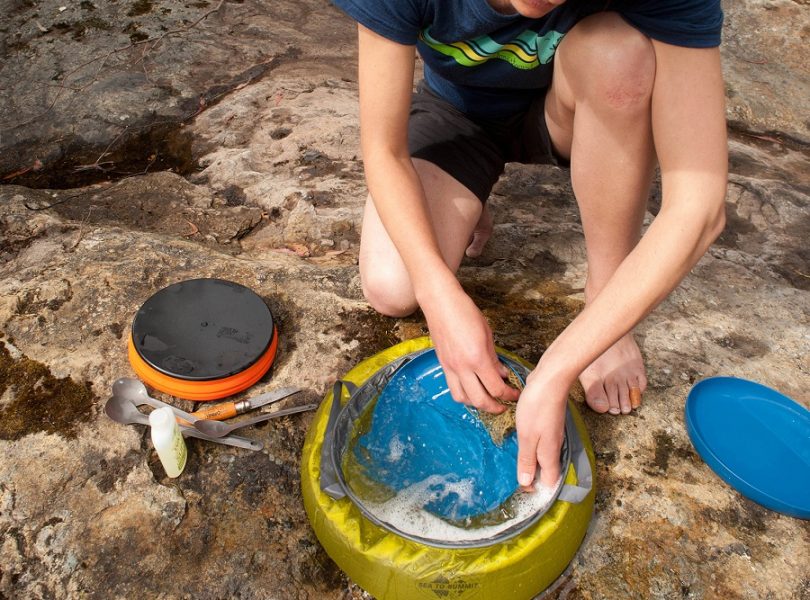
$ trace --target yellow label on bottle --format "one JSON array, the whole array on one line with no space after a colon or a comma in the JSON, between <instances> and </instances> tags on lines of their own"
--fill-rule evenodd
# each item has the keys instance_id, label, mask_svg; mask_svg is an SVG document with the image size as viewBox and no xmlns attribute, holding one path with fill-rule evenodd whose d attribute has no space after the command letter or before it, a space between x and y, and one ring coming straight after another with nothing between
<instances>
[{"instance_id":1,"label":"yellow label on bottle","mask_svg":"<svg viewBox=\"0 0 810 600\"><path fill-rule=\"evenodd\" d=\"M176 467L178 472L182 471L187 461L187 447L178 426L175 430L174 436L172 442L172 454L176 459Z\"/></svg>"}]
</instances>

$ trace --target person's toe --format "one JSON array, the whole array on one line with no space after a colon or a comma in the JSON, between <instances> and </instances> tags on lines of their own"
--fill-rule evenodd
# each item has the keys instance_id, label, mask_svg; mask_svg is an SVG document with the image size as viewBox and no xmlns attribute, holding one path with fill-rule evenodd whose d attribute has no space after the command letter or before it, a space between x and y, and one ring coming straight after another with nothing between
<instances>
[{"instance_id":1,"label":"person's toe","mask_svg":"<svg viewBox=\"0 0 810 600\"><path fill-rule=\"evenodd\" d=\"M628 414L632 411L632 406L630 396L630 391L626 383L619 386L618 391L618 396L620 409L622 414Z\"/></svg>"},{"instance_id":2,"label":"person's toe","mask_svg":"<svg viewBox=\"0 0 810 600\"><path fill-rule=\"evenodd\" d=\"M632 409L640 408L642 402L642 396L647 386L647 381L646 376L643 372L639 375L638 375L635 382L631 382L629 394Z\"/></svg>"},{"instance_id":3,"label":"person's toe","mask_svg":"<svg viewBox=\"0 0 810 600\"><path fill-rule=\"evenodd\" d=\"M602 414L608 411L610 407L606 392L602 384L598 382L595 382L585 387L584 386L586 402L591 409L598 413Z\"/></svg>"},{"instance_id":4,"label":"person's toe","mask_svg":"<svg viewBox=\"0 0 810 600\"><path fill-rule=\"evenodd\" d=\"M606 413L610 408L609 402L605 396L598 396L588 401L589 406L596 412L602 414Z\"/></svg>"},{"instance_id":5,"label":"person's toe","mask_svg":"<svg viewBox=\"0 0 810 600\"><path fill-rule=\"evenodd\" d=\"M642 402L642 394L640 388L636 387L632 387L629 391L629 398L631 405L631 409L636 409L640 407Z\"/></svg>"},{"instance_id":6,"label":"person's toe","mask_svg":"<svg viewBox=\"0 0 810 600\"><path fill-rule=\"evenodd\" d=\"M618 385L609 382L605 384L609 404L609 408L608 412L613 415L621 414L621 409L619 401L619 392Z\"/></svg>"}]
</instances>

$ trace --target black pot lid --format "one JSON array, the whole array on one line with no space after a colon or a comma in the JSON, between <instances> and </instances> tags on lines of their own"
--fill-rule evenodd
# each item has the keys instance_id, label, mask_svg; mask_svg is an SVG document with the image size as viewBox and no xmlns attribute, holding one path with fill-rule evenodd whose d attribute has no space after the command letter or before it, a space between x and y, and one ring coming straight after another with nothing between
<instances>
[{"instance_id":1,"label":"black pot lid","mask_svg":"<svg viewBox=\"0 0 810 600\"><path fill-rule=\"evenodd\" d=\"M232 376L245 370L258 361L267 350L273 337L274 324L271 312L262 299L247 287L225 280L207 278L182 281L162 289L149 298L137 312L132 325L133 344L140 357L151 367L171 377L187 380L212 380Z\"/></svg>"}]
</instances>

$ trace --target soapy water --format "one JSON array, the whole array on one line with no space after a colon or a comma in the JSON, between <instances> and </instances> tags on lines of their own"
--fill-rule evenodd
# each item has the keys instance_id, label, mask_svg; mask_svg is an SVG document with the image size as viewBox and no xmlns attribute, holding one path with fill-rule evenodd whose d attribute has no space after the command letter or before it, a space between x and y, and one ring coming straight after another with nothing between
<instances>
[{"instance_id":1,"label":"soapy water","mask_svg":"<svg viewBox=\"0 0 810 600\"><path fill-rule=\"evenodd\" d=\"M350 456L357 464L345 466L344 470L356 476L362 471L364 484L371 481L398 492L436 475L443 477L438 493L426 502L426 509L446 519L455 521L492 512L518 488L515 478L517 449L516 434L502 444L496 445L484 425L468 411L467 407L452 400L445 385L441 388L435 384L423 387L422 380L410 381L392 380L384 392L369 408L373 415L362 424L363 433L352 438ZM430 380L437 379L431 372ZM466 488L459 484L467 481Z\"/></svg>"},{"instance_id":2,"label":"soapy water","mask_svg":"<svg viewBox=\"0 0 810 600\"><path fill-rule=\"evenodd\" d=\"M517 440L514 430L501 444L495 444L485 426L469 408L453 400L448 391L443 372L438 364L412 377L393 377L378 398L370 403L357 421L342 461L343 472L350 487L369 512L381 521L406 534L422 538L449 541L465 541L487 539L546 510L559 486L547 488L535 484L536 493L520 493L516 480Z\"/></svg>"},{"instance_id":3,"label":"soapy water","mask_svg":"<svg viewBox=\"0 0 810 600\"><path fill-rule=\"evenodd\" d=\"M462 496L472 493L474 486L472 481L450 482L441 476L434 475L398 492L392 499L380 503L370 502L363 503L367 510L382 522L405 534L423 539L454 543L478 541L490 539L546 510L555 497L559 483L552 487L543 486L536 480L533 493L516 493L507 501L508 509L504 511L506 518L497 523L478 527L471 527L465 522L451 523L424 509L424 506L439 499L442 494L456 493Z\"/></svg>"},{"instance_id":4,"label":"soapy water","mask_svg":"<svg viewBox=\"0 0 810 600\"><path fill-rule=\"evenodd\" d=\"M413 451L413 446L409 443L403 443L397 436L391 439L389 446L389 450L388 461L393 463L398 462L406 451Z\"/></svg>"}]
</instances>

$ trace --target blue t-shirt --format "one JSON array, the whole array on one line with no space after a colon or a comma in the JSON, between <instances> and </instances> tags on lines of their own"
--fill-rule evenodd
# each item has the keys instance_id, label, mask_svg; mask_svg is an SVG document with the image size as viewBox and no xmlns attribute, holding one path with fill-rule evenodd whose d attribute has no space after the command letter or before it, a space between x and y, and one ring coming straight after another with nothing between
<instances>
[{"instance_id":1,"label":"blue t-shirt","mask_svg":"<svg viewBox=\"0 0 810 600\"><path fill-rule=\"evenodd\" d=\"M628 22L649 37L670 44L691 47L716 47L720 42L723 15L719 0L568 0L540 19L498 13L484 0L332 0L354 20L375 32L398 43L416 46L424 62L424 78L432 90L467 114L478 117L506 117L526 109L538 90L550 85L554 53L562 38L578 21L591 14L605 10L617 11Z\"/></svg>"}]
</instances>

